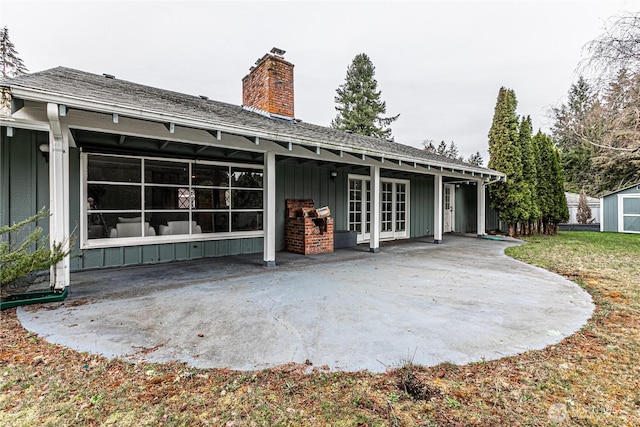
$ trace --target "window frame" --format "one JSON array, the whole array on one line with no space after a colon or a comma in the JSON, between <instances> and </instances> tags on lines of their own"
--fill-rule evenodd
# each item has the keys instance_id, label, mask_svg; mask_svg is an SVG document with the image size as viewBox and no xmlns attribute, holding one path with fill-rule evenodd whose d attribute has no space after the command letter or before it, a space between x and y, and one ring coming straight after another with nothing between
<instances>
[{"instance_id":1,"label":"window frame","mask_svg":"<svg viewBox=\"0 0 640 427\"><path fill-rule=\"evenodd\" d=\"M640 213L636 214L624 214L624 199L640 199L640 194L618 194L618 232L636 234L640 234L640 229L639 231L631 230L626 230L624 227L624 221L625 217L640 217Z\"/></svg>"},{"instance_id":2,"label":"window frame","mask_svg":"<svg viewBox=\"0 0 640 427\"><path fill-rule=\"evenodd\" d=\"M80 233L80 249L86 249L148 245L183 242L236 239L260 237L264 237L264 222L261 230L230 231L232 227L232 218L235 213L252 212L264 216L265 181L262 181L262 187L238 187L232 186L231 173L234 167L259 171L264 175L264 166L256 164L232 162L213 161L196 159L185 159L140 155L129 155L105 153L98 151L82 151L80 155L80 219L79 223ZM189 234L169 235L159 235L158 229L155 236L128 237L111 238L107 237L88 239L89 214L135 214L144 219L145 215L157 213L188 213L189 223ZM240 209L234 208L232 203L222 208L194 208L191 202L188 208L164 209L146 208L145 188L151 186L185 188L195 196L197 189L221 189L230 192L230 198L234 190L243 190L260 191L263 200L262 208ZM110 210L104 209L89 210L87 205L88 187L92 184L123 185L141 186L141 209ZM132 183L125 183L114 181L88 181L88 175L89 157L93 155L120 158L136 159L141 161L141 177L140 182ZM145 160L187 164L189 169L189 181L187 186L183 185L154 184L145 182ZM229 181L227 187L202 185L197 185L192 182L193 167L198 164L227 167L229 171ZM194 215L199 213L226 213L228 217L228 224L227 231L192 234L191 228ZM145 221L141 222L141 230Z\"/></svg>"}]
</instances>

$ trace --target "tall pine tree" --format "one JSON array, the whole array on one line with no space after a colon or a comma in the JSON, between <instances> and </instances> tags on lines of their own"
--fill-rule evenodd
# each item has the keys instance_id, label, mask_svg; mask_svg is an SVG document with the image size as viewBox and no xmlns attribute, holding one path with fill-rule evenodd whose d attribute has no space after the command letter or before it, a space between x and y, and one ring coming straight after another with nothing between
<instances>
[{"instance_id":1,"label":"tall pine tree","mask_svg":"<svg viewBox=\"0 0 640 427\"><path fill-rule=\"evenodd\" d=\"M537 198L537 202L540 210L539 231L543 231L547 234L555 234L557 230L557 223L568 220L569 216L568 209L564 192L564 180L562 168L558 151L554 146L551 138L539 130L533 138L533 143L538 151L537 174L538 179Z\"/></svg>"},{"instance_id":2,"label":"tall pine tree","mask_svg":"<svg viewBox=\"0 0 640 427\"><path fill-rule=\"evenodd\" d=\"M9 34L8 27L5 26L4 28L0 29L0 60L2 64L2 78L15 77L27 73L28 71L10 39Z\"/></svg>"},{"instance_id":3,"label":"tall pine tree","mask_svg":"<svg viewBox=\"0 0 640 427\"><path fill-rule=\"evenodd\" d=\"M505 173L507 177L506 182L498 182L489 186L491 206L499 212L501 220L509 224L509 234L514 236L516 224L523 219L528 218L529 214L526 205L526 190L522 180L522 165L519 141L519 123L516 113L517 100L513 90L502 87L499 91L492 124L489 134L489 168Z\"/></svg>"},{"instance_id":4,"label":"tall pine tree","mask_svg":"<svg viewBox=\"0 0 640 427\"><path fill-rule=\"evenodd\" d=\"M388 139L392 139L392 131L388 126L398 118L400 114L389 117L382 116L386 113L386 102L381 100L381 93L378 89L375 77L375 68L367 54L361 53L356 56L347 70L345 82L336 91L337 95L335 98L337 114L331 124L334 129L349 130L358 134Z\"/></svg>"},{"instance_id":5,"label":"tall pine tree","mask_svg":"<svg viewBox=\"0 0 640 427\"><path fill-rule=\"evenodd\" d=\"M526 196L525 203L528 216L521 218L522 224L523 234L531 234L534 222L536 222L540 216L540 211L537 202L537 152L532 141L532 122L530 116L526 116L521 119L519 126L519 143L522 166L522 174L523 190Z\"/></svg>"},{"instance_id":6,"label":"tall pine tree","mask_svg":"<svg viewBox=\"0 0 640 427\"><path fill-rule=\"evenodd\" d=\"M0 30L0 59L2 72L1 77L6 78L19 76L28 72L28 71L21 58L19 57L14 45L10 40L8 28L6 26ZM5 87L0 87L0 115L9 115L11 110L10 106L11 100L9 89Z\"/></svg>"}]
</instances>

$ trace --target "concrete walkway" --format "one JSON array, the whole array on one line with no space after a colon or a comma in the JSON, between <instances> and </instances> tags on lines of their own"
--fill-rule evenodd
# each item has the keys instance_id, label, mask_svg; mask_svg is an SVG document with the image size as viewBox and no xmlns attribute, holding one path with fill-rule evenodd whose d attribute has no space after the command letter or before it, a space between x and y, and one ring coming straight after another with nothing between
<instances>
[{"instance_id":1,"label":"concrete walkway","mask_svg":"<svg viewBox=\"0 0 640 427\"><path fill-rule=\"evenodd\" d=\"M197 367L254 370L292 362L325 365L334 370L369 370L377 373L409 361L430 366L446 361L458 364L512 355L556 343L580 328L590 317L594 307L590 296L577 285L547 271L511 259L503 254L505 248L518 242L447 236L440 246L421 240L384 246L379 254L370 254L365 246L310 257L278 252L276 269L262 268L261 254L78 273L72 274L71 294L64 303L19 308L18 315L24 327L51 341L82 351L135 360L165 361L180 360Z\"/></svg>"}]
</instances>

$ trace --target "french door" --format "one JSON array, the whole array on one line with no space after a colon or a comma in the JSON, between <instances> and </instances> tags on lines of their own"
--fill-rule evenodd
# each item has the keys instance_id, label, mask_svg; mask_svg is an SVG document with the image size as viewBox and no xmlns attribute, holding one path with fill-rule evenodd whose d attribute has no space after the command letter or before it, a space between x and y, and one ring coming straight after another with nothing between
<instances>
[{"instance_id":1,"label":"french door","mask_svg":"<svg viewBox=\"0 0 640 427\"><path fill-rule=\"evenodd\" d=\"M381 215L380 234L380 239L396 239L409 237L408 222L408 215L409 211L408 198L409 181L405 180L389 179L382 178L380 188L380 211ZM370 237L372 204L371 206L371 184L369 176L349 176L349 230L358 232L358 242L368 241Z\"/></svg>"}]
</instances>

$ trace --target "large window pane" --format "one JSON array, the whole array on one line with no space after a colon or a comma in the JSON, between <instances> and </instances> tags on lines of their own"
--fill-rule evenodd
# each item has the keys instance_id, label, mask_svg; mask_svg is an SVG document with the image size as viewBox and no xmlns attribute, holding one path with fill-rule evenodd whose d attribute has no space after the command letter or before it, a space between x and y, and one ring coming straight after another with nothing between
<instances>
[{"instance_id":1,"label":"large window pane","mask_svg":"<svg viewBox=\"0 0 640 427\"><path fill-rule=\"evenodd\" d=\"M243 167L203 164L187 161L174 161L88 154L87 159L87 199L92 202L85 221L88 239L179 235L185 236L203 233L223 233L262 230L263 226L263 173L261 169Z\"/></svg>"},{"instance_id":2,"label":"large window pane","mask_svg":"<svg viewBox=\"0 0 640 427\"><path fill-rule=\"evenodd\" d=\"M243 168L233 167L231 175L232 180L231 185L232 187L253 188L262 188L263 180L263 172L260 170L248 168Z\"/></svg>"},{"instance_id":3,"label":"large window pane","mask_svg":"<svg viewBox=\"0 0 640 427\"><path fill-rule=\"evenodd\" d=\"M145 217L143 222L141 213L129 213L107 213L101 214L106 230L106 237L111 238L137 237L148 236L155 236L157 229L150 225L147 217Z\"/></svg>"},{"instance_id":4,"label":"large window pane","mask_svg":"<svg viewBox=\"0 0 640 427\"><path fill-rule=\"evenodd\" d=\"M192 166L192 185L202 186L229 187L229 166L210 165L197 163Z\"/></svg>"},{"instance_id":5,"label":"large window pane","mask_svg":"<svg viewBox=\"0 0 640 427\"><path fill-rule=\"evenodd\" d=\"M169 162L154 160L145 160L145 183L162 184L187 185L189 184L189 163L183 163Z\"/></svg>"},{"instance_id":6,"label":"large window pane","mask_svg":"<svg viewBox=\"0 0 640 427\"><path fill-rule=\"evenodd\" d=\"M126 210L141 209L141 186L101 184L88 184L88 198L93 198L94 202L94 209L103 210Z\"/></svg>"},{"instance_id":7,"label":"large window pane","mask_svg":"<svg viewBox=\"0 0 640 427\"><path fill-rule=\"evenodd\" d=\"M232 215L232 231L248 231L261 230L263 229L262 218L263 215L262 212L233 212Z\"/></svg>"},{"instance_id":8,"label":"large window pane","mask_svg":"<svg viewBox=\"0 0 640 427\"><path fill-rule=\"evenodd\" d=\"M89 181L99 181L126 182L137 183L141 182L141 159L137 159L118 157L94 155L92 154L88 156L88 171L87 175Z\"/></svg>"},{"instance_id":9,"label":"large window pane","mask_svg":"<svg viewBox=\"0 0 640 427\"><path fill-rule=\"evenodd\" d=\"M186 234L182 232L185 228L185 226L175 226L168 231L166 229L170 222L174 222L178 221L188 223L189 219L189 212L171 211L154 211L148 213L149 220L150 224L158 231L158 234L166 235L171 234Z\"/></svg>"},{"instance_id":10,"label":"large window pane","mask_svg":"<svg viewBox=\"0 0 640 427\"><path fill-rule=\"evenodd\" d=\"M210 233L214 232L221 233L230 231L229 217L229 213L225 212L198 212L193 214L193 217L196 222L201 228L203 233Z\"/></svg>"},{"instance_id":11,"label":"large window pane","mask_svg":"<svg viewBox=\"0 0 640 427\"><path fill-rule=\"evenodd\" d=\"M226 189L211 189L195 188L196 206L197 209L222 209L230 207L230 190Z\"/></svg>"},{"instance_id":12,"label":"large window pane","mask_svg":"<svg viewBox=\"0 0 640 427\"><path fill-rule=\"evenodd\" d=\"M179 188L171 187L165 187L145 186L145 209L179 209L184 205L188 210L188 205L181 204L180 202L184 202L184 197L179 197L183 194L179 194Z\"/></svg>"},{"instance_id":13,"label":"large window pane","mask_svg":"<svg viewBox=\"0 0 640 427\"><path fill-rule=\"evenodd\" d=\"M263 205L262 202L263 194L262 190L232 190L232 208L239 209L262 209Z\"/></svg>"}]
</instances>

